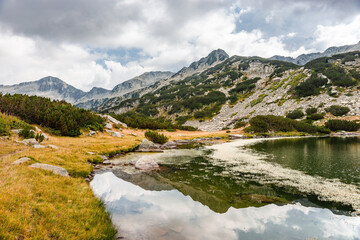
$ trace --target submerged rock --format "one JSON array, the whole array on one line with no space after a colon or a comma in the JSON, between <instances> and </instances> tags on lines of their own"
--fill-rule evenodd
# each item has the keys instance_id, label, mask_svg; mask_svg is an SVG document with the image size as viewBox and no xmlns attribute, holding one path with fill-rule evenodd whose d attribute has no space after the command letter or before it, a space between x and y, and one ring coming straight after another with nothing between
<instances>
[{"instance_id":1,"label":"submerged rock","mask_svg":"<svg viewBox=\"0 0 360 240\"><path fill-rule=\"evenodd\" d=\"M38 168L51 171L55 174L62 176L68 177L69 175L66 169L65 169L61 167L51 165L47 164L40 163L36 163L29 166L33 168Z\"/></svg>"},{"instance_id":2,"label":"submerged rock","mask_svg":"<svg viewBox=\"0 0 360 240\"><path fill-rule=\"evenodd\" d=\"M147 139L143 139L139 146L138 150L136 151L141 152L162 152L161 148L159 147L161 146L152 142Z\"/></svg>"},{"instance_id":3,"label":"submerged rock","mask_svg":"<svg viewBox=\"0 0 360 240\"><path fill-rule=\"evenodd\" d=\"M152 170L158 168L159 166L154 160L151 156L144 156L137 160L135 164L135 168L141 170Z\"/></svg>"}]
</instances>

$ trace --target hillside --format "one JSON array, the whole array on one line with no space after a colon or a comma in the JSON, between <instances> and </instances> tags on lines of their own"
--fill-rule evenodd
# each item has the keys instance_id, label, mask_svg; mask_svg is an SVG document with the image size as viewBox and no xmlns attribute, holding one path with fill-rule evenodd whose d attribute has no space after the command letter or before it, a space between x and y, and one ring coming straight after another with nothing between
<instances>
[{"instance_id":1,"label":"hillside","mask_svg":"<svg viewBox=\"0 0 360 240\"><path fill-rule=\"evenodd\" d=\"M139 98L128 99L104 111L108 112L121 113L132 109L137 114L153 117L163 117L182 124L195 127L207 131L214 131L233 126L240 119L247 120L257 115L273 114L283 116L296 109L301 108L304 112L307 108L314 107L320 114L332 105L341 105L350 108L348 115L360 115L359 102L360 63L359 52L353 52L314 60L302 67L291 63L254 57L242 57L234 56L203 71L165 85L152 87L152 91L148 92Z\"/></svg>"}]
</instances>

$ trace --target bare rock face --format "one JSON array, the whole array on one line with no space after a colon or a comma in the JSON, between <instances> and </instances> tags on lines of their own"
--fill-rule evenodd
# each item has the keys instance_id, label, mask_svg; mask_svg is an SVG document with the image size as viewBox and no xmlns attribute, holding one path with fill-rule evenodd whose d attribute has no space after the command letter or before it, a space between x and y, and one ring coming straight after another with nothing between
<instances>
[{"instance_id":1,"label":"bare rock face","mask_svg":"<svg viewBox=\"0 0 360 240\"><path fill-rule=\"evenodd\" d=\"M104 127L111 130L112 129L112 125L110 123L106 123Z\"/></svg>"},{"instance_id":2,"label":"bare rock face","mask_svg":"<svg viewBox=\"0 0 360 240\"><path fill-rule=\"evenodd\" d=\"M143 139L139 146L138 152L162 152L162 151L160 147L160 145L154 143L146 139Z\"/></svg>"},{"instance_id":3,"label":"bare rock face","mask_svg":"<svg viewBox=\"0 0 360 240\"><path fill-rule=\"evenodd\" d=\"M136 169L148 171L151 170L153 170L159 167L159 166L154 160L151 156L144 156L140 158L140 159L136 161L135 166Z\"/></svg>"},{"instance_id":4,"label":"bare rock face","mask_svg":"<svg viewBox=\"0 0 360 240\"><path fill-rule=\"evenodd\" d=\"M29 157L24 157L20 158L13 162L12 164L17 165L24 163L31 160Z\"/></svg>"},{"instance_id":5,"label":"bare rock face","mask_svg":"<svg viewBox=\"0 0 360 240\"><path fill-rule=\"evenodd\" d=\"M67 170L61 167L51 165L47 164L40 163L36 163L29 166L33 168L38 168L51 171L55 174L66 177L69 177Z\"/></svg>"}]
</instances>

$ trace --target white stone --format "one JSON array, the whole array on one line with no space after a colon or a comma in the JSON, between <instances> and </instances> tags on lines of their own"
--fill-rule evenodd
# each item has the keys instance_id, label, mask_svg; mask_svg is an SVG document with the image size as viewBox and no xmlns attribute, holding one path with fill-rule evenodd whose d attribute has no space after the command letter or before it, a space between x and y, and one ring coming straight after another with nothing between
<instances>
[{"instance_id":1,"label":"white stone","mask_svg":"<svg viewBox=\"0 0 360 240\"><path fill-rule=\"evenodd\" d=\"M62 176L68 177L69 175L66 169L65 169L61 167L51 165L47 164L40 163L36 163L29 166L33 168L38 168L51 171L55 174Z\"/></svg>"},{"instance_id":2,"label":"white stone","mask_svg":"<svg viewBox=\"0 0 360 240\"><path fill-rule=\"evenodd\" d=\"M59 147L54 145L49 145L46 147L53 149L59 149Z\"/></svg>"},{"instance_id":3,"label":"white stone","mask_svg":"<svg viewBox=\"0 0 360 240\"><path fill-rule=\"evenodd\" d=\"M24 163L31 160L29 157L24 157L20 158L13 162L12 164L17 165Z\"/></svg>"},{"instance_id":4,"label":"white stone","mask_svg":"<svg viewBox=\"0 0 360 240\"><path fill-rule=\"evenodd\" d=\"M112 132L112 136L121 138L122 136L123 138L123 134L119 132Z\"/></svg>"},{"instance_id":5,"label":"white stone","mask_svg":"<svg viewBox=\"0 0 360 240\"><path fill-rule=\"evenodd\" d=\"M112 125L110 123L106 123L104 127L108 129L112 129Z\"/></svg>"},{"instance_id":6,"label":"white stone","mask_svg":"<svg viewBox=\"0 0 360 240\"><path fill-rule=\"evenodd\" d=\"M151 156L144 156L137 160L135 164L135 168L141 170L152 170L158 168L159 166L154 160Z\"/></svg>"}]
</instances>

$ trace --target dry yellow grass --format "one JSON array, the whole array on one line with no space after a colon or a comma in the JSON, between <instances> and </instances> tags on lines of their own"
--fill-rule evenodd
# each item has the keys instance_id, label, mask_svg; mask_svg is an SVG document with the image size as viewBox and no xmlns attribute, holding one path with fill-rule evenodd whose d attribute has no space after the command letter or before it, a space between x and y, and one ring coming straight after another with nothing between
<instances>
[{"instance_id":1,"label":"dry yellow grass","mask_svg":"<svg viewBox=\"0 0 360 240\"><path fill-rule=\"evenodd\" d=\"M0 140L0 239L112 239L116 231L111 224L110 219L102 204L93 194L88 184L84 179L92 170L92 166L88 163L88 159L92 157L88 152L93 152L97 154L128 148L140 143L144 136L144 130L123 129L124 138L113 137L105 133L100 133L95 136L87 137L83 136L74 138L50 136L50 140L42 142L45 146L50 144L58 146L57 150L48 148L42 149L35 149L31 147L15 144L16 137L12 137L8 140ZM180 139L189 139L199 137L225 136L225 131L212 133L179 131L175 132L164 132L165 135L169 136L171 140ZM28 165L35 162L45 163L63 167L71 174L70 178L59 176L44 170L29 168ZM20 165L10 164L17 159L24 156L32 158L31 162Z\"/></svg>"}]
</instances>

